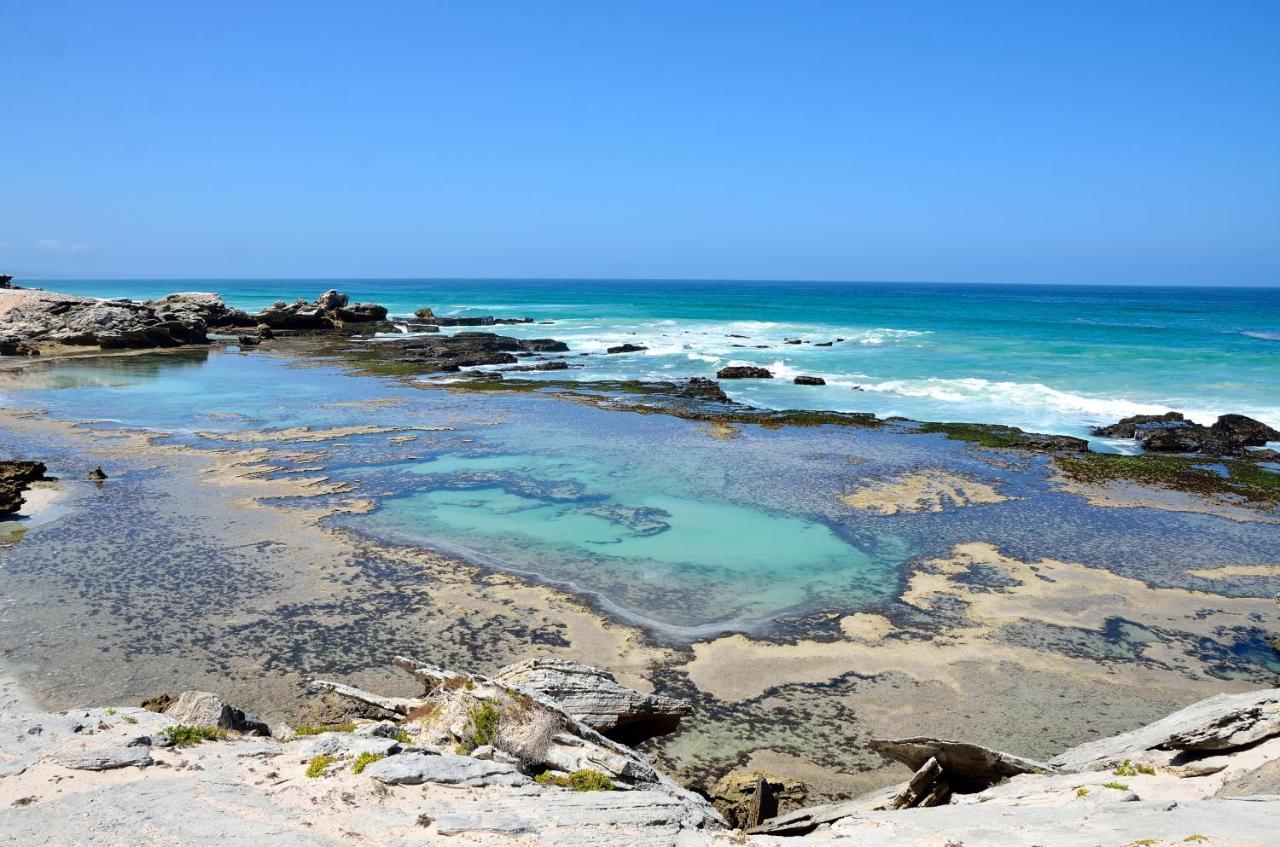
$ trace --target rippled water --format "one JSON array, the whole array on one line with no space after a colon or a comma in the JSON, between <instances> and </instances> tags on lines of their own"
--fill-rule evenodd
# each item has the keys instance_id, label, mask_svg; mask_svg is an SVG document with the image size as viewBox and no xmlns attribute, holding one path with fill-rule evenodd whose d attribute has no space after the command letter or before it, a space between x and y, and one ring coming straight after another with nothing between
<instances>
[{"instance_id":1,"label":"rippled water","mask_svg":"<svg viewBox=\"0 0 1280 847\"><path fill-rule=\"evenodd\" d=\"M728 363L752 363L769 367L779 379L726 385L735 399L770 408L822 408L939 420L1008 423L1036 430L1078 434L1130 414L1181 410L1207 423L1222 412L1244 412L1280 428L1280 289L1229 289L764 282L558 280L124 281L57 281L49 286L99 296L151 297L182 289L216 290L234 304L254 310L282 297L312 297L334 284L403 316L424 305L444 314L525 316L554 324L503 328L515 335L551 335L569 342L574 352L601 353L609 346L632 342L650 348L643 353L583 358L584 367L559 374L568 378L707 376ZM801 373L820 375L829 383L823 388L794 387L790 377Z\"/></svg>"}]
</instances>

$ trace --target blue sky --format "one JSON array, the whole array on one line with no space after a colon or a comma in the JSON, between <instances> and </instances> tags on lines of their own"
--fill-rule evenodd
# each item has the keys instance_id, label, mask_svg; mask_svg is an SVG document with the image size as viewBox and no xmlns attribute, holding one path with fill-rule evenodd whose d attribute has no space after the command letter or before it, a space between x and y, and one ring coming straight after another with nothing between
<instances>
[{"instance_id":1,"label":"blue sky","mask_svg":"<svg viewBox=\"0 0 1280 847\"><path fill-rule=\"evenodd\" d=\"M211 3L6 1L0 4L4 49L0 79L0 267L24 276L322 277L661 277L1145 283L1280 284L1280 5L1267 2L689 2Z\"/></svg>"}]
</instances>

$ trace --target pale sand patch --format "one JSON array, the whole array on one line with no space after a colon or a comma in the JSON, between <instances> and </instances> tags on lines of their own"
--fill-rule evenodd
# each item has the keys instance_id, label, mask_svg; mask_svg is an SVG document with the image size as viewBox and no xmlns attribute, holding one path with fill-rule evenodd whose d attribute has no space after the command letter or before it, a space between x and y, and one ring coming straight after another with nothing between
<instances>
[{"instance_id":1,"label":"pale sand patch","mask_svg":"<svg viewBox=\"0 0 1280 847\"><path fill-rule=\"evenodd\" d=\"M839 623L841 631L850 639L869 641L879 641L894 630L894 626L890 620L882 615L871 613L856 613L841 619Z\"/></svg>"},{"instance_id":2,"label":"pale sand patch","mask_svg":"<svg viewBox=\"0 0 1280 847\"><path fill-rule=\"evenodd\" d=\"M1049 673L1113 685L1166 687L1176 680L1178 688L1210 692L1250 686L1211 678L1205 665L1195 657L1154 642L1146 646L1147 658L1166 662L1166 670L1127 662L1108 664L999 641L995 636L1007 625L1026 622L1099 631L1116 615L1195 637L1216 637L1223 628L1246 625L1280 629L1280 610L1272 600L1233 598L1176 588L1159 588L1101 569L1050 560L1030 564L1002 555L991 543L973 542L957 545L951 558L924 563L911 578L901 600L925 611L933 611L943 599L964 605L959 621L932 635L884 633L875 641L840 640L828 642L805 640L790 644L759 642L739 634L693 645L694 658L685 668L690 679L702 690L722 700L746 700L782 684L825 682L850 673L868 678L895 671L920 682L941 682L962 696L975 696L967 687L967 663L990 666L1003 662L1039 674ZM1013 584L995 591L961 581L980 565L999 572ZM862 619L848 625L859 637L884 629Z\"/></svg>"},{"instance_id":3,"label":"pale sand patch","mask_svg":"<svg viewBox=\"0 0 1280 847\"><path fill-rule=\"evenodd\" d=\"M841 495L838 499L851 508L886 515L925 512L940 512L949 507L999 503L1010 499L988 483L941 471L930 471L900 477L894 480L875 482L855 491Z\"/></svg>"},{"instance_id":4,"label":"pale sand patch","mask_svg":"<svg viewBox=\"0 0 1280 847\"><path fill-rule=\"evenodd\" d=\"M721 421L709 421L703 427L703 431L711 437L723 440L727 440L737 438L740 434L740 429L734 425Z\"/></svg>"},{"instance_id":5,"label":"pale sand patch","mask_svg":"<svg viewBox=\"0 0 1280 847\"><path fill-rule=\"evenodd\" d=\"M1208 579L1219 579L1242 576L1280 577L1280 563L1271 563L1267 564L1247 565L1229 565L1213 568L1190 570L1187 574Z\"/></svg>"}]
</instances>

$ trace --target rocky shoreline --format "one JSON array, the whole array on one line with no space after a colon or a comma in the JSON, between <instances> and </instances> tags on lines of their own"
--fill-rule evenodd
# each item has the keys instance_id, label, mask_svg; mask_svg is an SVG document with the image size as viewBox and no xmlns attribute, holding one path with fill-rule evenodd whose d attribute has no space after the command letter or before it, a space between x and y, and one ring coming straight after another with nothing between
<instances>
[{"instance_id":1,"label":"rocky shoreline","mask_svg":"<svg viewBox=\"0 0 1280 847\"><path fill-rule=\"evenodd\" d=\"M573 662L525 662L486 678L399 657L393 663L422 684L417 697L388 697L337 682L314 680L311 689L329 701L330 724L270 728L209 692L189 691L133 706L80 709L57 713L0 712L0 823L17 843L222 844L241 842L318 845L403 843L424 838L438 843L498 844L773 845L848 843L904 847L917 844L1012 845L1173 844L1268 845L1280 803L1280 690L1270 689L1211 697L1147 726L1073 747L1044 762L965 742L925 737L871 741L871 748L911 772L904 782L846 801L802 808L802 787L762 772L733 773L709 790L681 786L656 769L647 757L603 734L640 723L658 731L688 712L689 705L627 689L602 671Z\"/></svg>"}]
</instances>

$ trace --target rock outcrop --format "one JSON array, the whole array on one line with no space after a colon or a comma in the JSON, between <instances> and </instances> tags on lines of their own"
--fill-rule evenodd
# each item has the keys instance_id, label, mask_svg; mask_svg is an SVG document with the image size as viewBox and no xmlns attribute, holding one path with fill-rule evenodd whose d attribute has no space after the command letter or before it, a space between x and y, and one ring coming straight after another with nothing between
<instances>
[{"instance_id":1,"label":"rock outcrop","mask_svg":"<svg viewBox=\"0 0 1280 847\"><path fill-rule=\"evenodd\" d=\"M280 301L254 315L253 321L274 330L322 330L338 328L348 324L362 324L384 321L387 316L387 309L381 305L369 303L350 303L347 294L331 289L321 294L313 303L299 299L291 303Z\"/></svg>"},{"instance_id":2,"label":"rock outcrop","mask_svg":"<svg viewBox=\"0 0 1280 847\"><path fill-rule=\"evenodd\" d=\"M682 717L691 713L691 705L685 701L659 695L642 693L618 684L612 675L605 671L573 661L558 659L533 659L503 667L493 678L497 683L537 692L558 703L577 720L609 737L633 743L674 731Z\"/></svg>"},{"instance_id":3,"label":"rock outcrop","mask_svg":"<svg viewBox=\"0 0 1280 847\"><path fill-rule=\"evenodd\" d=\"M1212 425L1207 427L1190 420L1178 412L1169 412L1162 415L1141 415L1125 418L1115 424L1094 429L1093 434L1105 437L1135 439L1148 452L1203 454L1218 456L1247 455L1247 448L1261 447L1270 442L1280 441L1280 431L1252 418L1238 414L1222 414Z\"/></svg>"},{"instance_id":4,"label":"rock outcrop","mask_svg":"<svg viewBox=\"0 0 1280 847\"><path fill-rule=\"evenodd\" d=\"M23 494L33 482L51 480L47 475L47 466L41 461L9 460L0 462L0 516L14 514L20 510L25 501Z\"/></svg>"},{"instance_id":5,"label":"rock outcrop","mask_svg":"<svg viewBox=\"0 0 1280 847\"><path fill-rule=\"evenodd\" d=\"M647 351L649 348L643 345L638 345L626 343L625 344L608 347L605 352L608 354L617 354Z\"/></svg>"},{"instance_id":6,"label":"rock outcrop","mask_svg":"<svg viewBox=\"0 0 1280 847\"><path fill-rule=\"evenodd\" d=\"M438 335L387 339L377 345L380 360L411 366L423 373L438 372L456 372L465 367L489 366L519 363L515 353L567 352L568 348L565 343L552 339L519 339L490 333L460 332L453 335Z\"/></svg>"},{"instance_id":7,"label":"rock outcrop","mask_svg":"<svg viewBox=\"0 0 1280 847\"><path fill-rule=\"evenodd\" d=\"M33 289L0 290L0 355L37 354L43 349L73 347L98 347L105 350L167 347L207 342L207 324L194 312L182 310L158 310L148 305L126 300L106 301Z\"/></svg>"},{"instance_id":8,"label":"rock outcrop","mask_svg":"<svg viewBox=\"0 0 1280 847\"><path fill-rule=\"evenodd\" d=\"M711 802L731 827L744 830L760 825L779 814L794 810L803 803L806 793L805 787L798 781L785 778L759 770L734 770L719 779L710 791Z\"/></svg>"},{"instance_id":9,"label":"rock outcrop","mask_svg":"<svg viewBox=\"0 0 1280 847\"><path fill-rule=\"evenodd\" d=\"M155 300L149 301L145 304L163 318L170 319L184 319L190 321L203 321L207 328L246 327L253 326L254 322L245 311L227 306L218 294L203 292L186 292L171 294Z\"/></svg>"},{"instance_id":10,"label":"rock outcrop","mask_svg":"<svg viewBox=\"0 0 1280 847\"><path fill-rule=\"evenodd\" d=\"M728 366L717 371L717 379L768 379L772 378L772 373L765 368L753 366Z\"/></svg>"},{"instance_id":11,"label":"rock outcrop","mask_svg":"<svg viewBox=\"0 0 1280 847\"><path fill-rule=\"evenodd\" d=\"M227 703L214 693L190 690L182 692L165 711L166 715L183 725L218 728L256 735L271 735L266 723Z\"/></svg>"},{"instance_id":12,"label":"rock outcrop","mask_svg":"<svg viewBox=\"0 0 1280 847\"><path fill-rule=\"evenodd\" d=\"M793 378L793 384L809 386L822 386L826 385L825 378L807 375L799 375Z\"/></svg>"}]
</instances>

